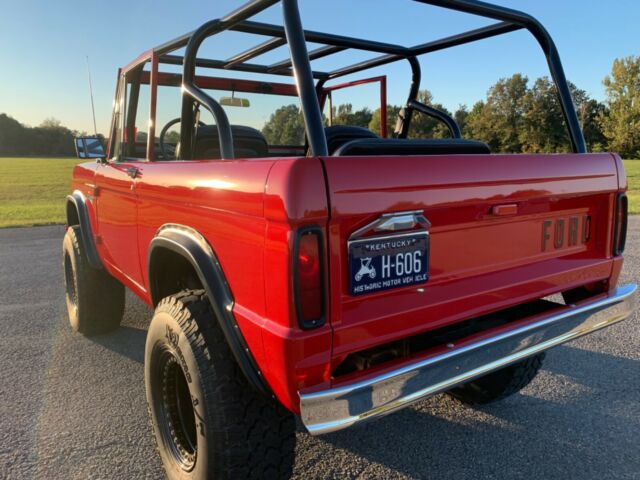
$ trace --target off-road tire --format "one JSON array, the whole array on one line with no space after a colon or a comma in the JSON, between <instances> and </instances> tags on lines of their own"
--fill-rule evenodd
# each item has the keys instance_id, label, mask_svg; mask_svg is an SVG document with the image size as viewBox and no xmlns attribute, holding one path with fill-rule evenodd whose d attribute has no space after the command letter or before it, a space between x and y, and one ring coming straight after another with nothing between
<instances>
[{"instance_id":1,"label":"off-road tire","mask_svg":"<svg viewBox=\"0 0 640 480\"><path fill-rule=\"evenodd\" d=\"M521 390L531 382L541 368L545 354L544 352L517 363L496 371L455 388L446 393L465 404L470 405L479 405L486 404L503 399Z\"/></svg>"},{"instance_id":2,"label":"off-road tire","mask_svg":"<svg viewBox=\"0 0 640 480\"><path fill-rule=\"evenodd\" d=\"M295 420L292 414L274 401L265 397L250 386L235 360L216 319L206 295L203 290L187 290L161 300L156 309L148 331L145 350L145 380L148 409L156 443L168 479L235 479L256 478L265 479L288 478L292 475L295 440Z\"/></svg>"},{"instance_id":3,"label":"off-road tire","mask_svg":"<svg viewBox=\"0 0 640 480\"><path fill-rule=\"evenodd\" d=\"M118 328L124 312L125 300L124 286L105 271L93 268L88 261L79 226L70 226L67 230L63 240L63 268L65 279L65 296L70 324L73 330L88 336L109 332Z\"/></svg>"}]
</instances>

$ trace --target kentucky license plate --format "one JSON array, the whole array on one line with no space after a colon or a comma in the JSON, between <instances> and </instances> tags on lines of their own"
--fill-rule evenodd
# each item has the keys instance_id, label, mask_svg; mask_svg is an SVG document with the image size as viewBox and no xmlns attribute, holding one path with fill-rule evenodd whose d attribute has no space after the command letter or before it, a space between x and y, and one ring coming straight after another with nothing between
<instances>
[{"instance_id":1,"label":"kentucky license plate","mask_svg":"<svg viewBox=\"0 0 640 480\"><path fill-rule=\"evenodd\" d=\"M413 232L404 234L354 240L349 242L348 247L349 253L350 277L349 282L351 295L359 295L394 288L398 288L423 283L428 280L429 262L429 237L427 232Z\"/></svg>"}]
</instances>

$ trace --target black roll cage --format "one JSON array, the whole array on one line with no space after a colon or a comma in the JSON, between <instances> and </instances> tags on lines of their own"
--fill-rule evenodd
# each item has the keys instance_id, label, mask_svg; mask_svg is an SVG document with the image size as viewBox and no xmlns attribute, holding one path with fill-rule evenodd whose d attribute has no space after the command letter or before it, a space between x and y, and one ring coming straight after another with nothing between
<instances>
[{"instance_id":1,"label":"black roll cage","mask_svg":"<svg viewBox=\"0 0 640 480\"><path fill-rule=\"evenodd\" d=\"M328 80L402 60L408 61L413 74L408 98L400 119L399 138L406 138L412 115L415 110L434 117L445 123L454 137L460 135L457 124L446 114L416 101L422 77L417 56L524 29L529 30L544 51L557 91L574 153L586 153L586 146L559 54L550 35L540 22L526 13L476 0L412 0L422 3L493 19L497 23L411 47L307 30L303 29L297 0L252 0L222 18L209 21L197 29L155 48L132 63L129 68L155 58L158 63L182 65L181 155L182 159L192 159L195 108L200 104L211 112L218 126L221 159L234 159L232 132L228 119L220 104L195 84L196 67L255 73L295 76L303 113L310 153L317 156L328 155L327 145L318 93ZM205 39L224 31L235 31L271 37L265 41L226 60L198 59L198 50ZM345 67L327 72L312 70L311 61L347 50L354 49L378 53L382 55ZM256 22L248 19L277 3L282 3L283 26ZM290 47L290 58L268 65L249 63L251 59L286 44ZM321 44L319 48L308 51L306 41ZM186 46L183 57L171 53Z\"/></svg>"}]
</instances>

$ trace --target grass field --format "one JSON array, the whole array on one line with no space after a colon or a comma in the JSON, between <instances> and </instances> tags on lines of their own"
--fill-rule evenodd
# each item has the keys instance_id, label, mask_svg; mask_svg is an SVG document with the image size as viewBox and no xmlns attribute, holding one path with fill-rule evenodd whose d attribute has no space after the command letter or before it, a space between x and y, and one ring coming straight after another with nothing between
<instances>
[{"instance_id":1,"label":"grass field","mask_svg":"<svg viewBox=\"0 0 640 480\"><path fill-rule=\"evenodd\" d=\"M636 160L625 160L624 163L628 182L628 186L629 212L633 214L640 214L640 159Z\"/></svg>"},{"instance_id":2,"label":"grass field","mask_svg":"<svg viewBox=\"0 0 640 480\"><path fill-rule=\"evenodd\" d=\"M72 168L79 161L75 159L47 158L0 158L0 227L42 225L60 223L64 223L64 200L69 191ZM625 164L629 185L630 213L640 214L640 160L626 160Z\"/></svg>"},{"instance_id":3,"label":"grass field","mask_svg":"<svg viewBox=\"0 0 640 480\"><path fill-rule=\"evenodd\" d=\"M0 227L40 225L59 223L64 223L65 219L64 205L66 196L70 189L70 183L73 166L78 163L78 159L60 158L6 158L0 158Z\"/></svg>"}]
</instances>

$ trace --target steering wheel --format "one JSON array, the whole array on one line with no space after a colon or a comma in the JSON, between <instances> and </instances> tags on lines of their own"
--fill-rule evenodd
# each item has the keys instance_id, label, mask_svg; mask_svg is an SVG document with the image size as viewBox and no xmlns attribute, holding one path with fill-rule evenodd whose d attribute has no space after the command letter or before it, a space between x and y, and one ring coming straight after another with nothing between
<instances>
[{"instance_id":1,"label":"steering wheel","mask_svg":"<svg viewBox=\"0 0 640 480\"><path fill-rule=\"evenodd\" d=\"M181 121L180 116L171 120L167 123L165 125L162 129L159 136L159 144L161 151L164 160L168 160L169 156L167 153L167 146L164 141L167 131L173 126ZM206 125L203 121L198 121L198 126L204 126ZM173 151L172 156L175 160L176 149L175 146Z\"/></svg>"}]
</instances>

